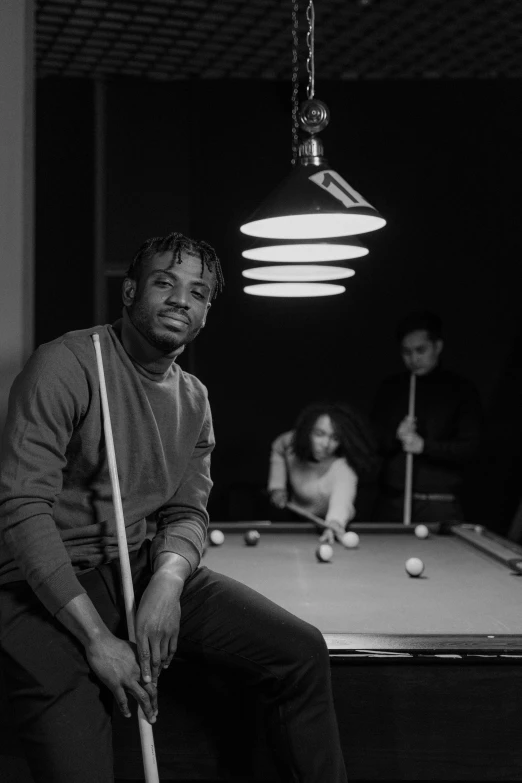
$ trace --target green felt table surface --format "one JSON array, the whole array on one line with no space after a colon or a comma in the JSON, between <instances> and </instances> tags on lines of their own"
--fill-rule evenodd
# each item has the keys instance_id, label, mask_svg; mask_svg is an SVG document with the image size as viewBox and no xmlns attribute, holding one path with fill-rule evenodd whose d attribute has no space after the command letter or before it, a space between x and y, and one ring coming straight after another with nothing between
<instances>
[{"instance_id":1,"label":"green felt table surface","mask_svg":"<svg viewBox=\"0 0 522 783\"><path fill-rule=\"evenodd\" d=\"M209 546L202 564L230 576L248 585L295 614L318 627L324 633L379 634L476 634L488 636L522 633L522 577L504 564L455 535L432 535L426 540L417 540L412 531L402 535L360 532L359 548L349 550L336 543L332 563L318 563L315 556L319 537L312 532L274 534L258 525L262 537L256 547L246 547L242 532L225 529L225 543L218 547ZM405 572L405 561L411 557L420 557L426 566L422 577L412 578Z\"/></svg>"}]
</instances>

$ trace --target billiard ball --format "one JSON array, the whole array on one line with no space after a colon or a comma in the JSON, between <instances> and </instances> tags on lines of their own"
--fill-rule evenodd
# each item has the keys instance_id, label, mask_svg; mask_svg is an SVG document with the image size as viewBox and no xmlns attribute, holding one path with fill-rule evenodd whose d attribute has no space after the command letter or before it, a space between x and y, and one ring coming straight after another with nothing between
<instances>
[{"instance_id":1,"label":"billiard ball","mask_svg":"<svg viewBox=\"0 0 522 783\"><path fill-rule=\"evenodd\" d=\"M405 568L409 576L414 577L418 577L423 573L424 569L424 565L421 559L415 557L411 557L406 561Z\"/></svg>"},{"instance_id":2,"label":"billiard ball","mask_svg":"<svg viewBox=\"0 0 522 783\"><path fill-rule=\"evenodd\" d=\"M256 546L260 538L260 533L256 530L248 530L244 535L244 540L247 546Z\"/></svg>"},{"instance_id":3,"label":"billiard ball","mask_svg":"<svg viewBox=\"0 0 522 783\"><path fill-rule=\"evenodd\" d=\"M427 526L423 524L418 524L415 528L414 532L416 537L420 539L426 539L429 535L429 530Z\"/></svg>"},{"instance_id":4,"label":"billiard ball","mask_svg":"<svg viewBox=\"0 0 522 783\"><path fill-rule=\"evenodd\" d=\"M218 530L212 530L209 535L209 540L211 544L215 546L219 546L223 544L225 537L222 531Z\"/></svg>"},{"instance_id":5,"label":"billiard ball","mask_svg":"<svg viewBox=\"0 0 522 783\"><path fill-rule=\"evenodd\" d=\"M316 557L319 562L331 562L333 555L333 548L329 544L323 543L318 546L316 550Z\"/></svg>"},{"instance_id":6,"label":"billiard ball","mask_svg":"<svg viewBox=\"0 0 522 783\"><path fill-rule=\"evenodd\" d=\"M358 545L360 540L358 534L352 531L347 531L342 537L342 543L344 547L349 548L356 548Z\"/></svg>"}]
</instances>

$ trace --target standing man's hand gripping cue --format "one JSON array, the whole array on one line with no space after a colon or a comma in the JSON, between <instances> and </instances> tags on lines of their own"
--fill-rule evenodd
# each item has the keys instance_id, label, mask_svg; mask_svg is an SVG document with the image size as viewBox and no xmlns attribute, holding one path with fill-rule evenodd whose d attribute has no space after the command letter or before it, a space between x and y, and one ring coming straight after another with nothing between
<instances>
[{"instance_id":1,"label":"standing man's hand gripping cue","mask_svg":"<svg viewBox=\"0 0 522 783\"><path fill-rule=\"evenodd\" d=\"M396 432L396 436L401 442L403 449L406 453L421 454L424 449L424 440L416 431L416 419L407 415L401 422Z\"/></svg>"},{"instance_id":2,"label":"standing man's hand gripping cue","mask_svg":"<svg viewBox=\"0 0 522 783\"><path fill-rule=\"evenodd\" d=\"M185 581L190 573L190 565L184 557L170 552L163 552L156 558L154 573L141 599L136 616L136 637L142 678L145 683L151 683L155 690L162 668L168 667L176 651L181 617L180 598Z\"/></svg>"}]
</instances>

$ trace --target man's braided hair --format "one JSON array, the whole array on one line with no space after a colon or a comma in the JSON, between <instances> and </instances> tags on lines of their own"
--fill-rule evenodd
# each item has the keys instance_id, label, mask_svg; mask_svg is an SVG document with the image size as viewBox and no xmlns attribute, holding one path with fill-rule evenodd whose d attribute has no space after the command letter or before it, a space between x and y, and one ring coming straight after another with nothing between
<instances>
[{"instance_id":1,"label":"man's braided hair","mask_svg":"<svg viewBox=\"0 0 522 783\"><path fill-rule=\"evenodd\" d=\"M211 299L215 298L218 292L221 292L224 284L223 274L220 262L215 251L208 243L191 239L178 232L173 232L166 236L149 238L142 244L126 272L126 276L138 282L145 264L156 255L171 251L173 252L173 259L178 265L182 263L182 253L186 252L201 259L201 277L205 267L215 275L216 280L211 295Z\"/></svg>"}]
</instances>

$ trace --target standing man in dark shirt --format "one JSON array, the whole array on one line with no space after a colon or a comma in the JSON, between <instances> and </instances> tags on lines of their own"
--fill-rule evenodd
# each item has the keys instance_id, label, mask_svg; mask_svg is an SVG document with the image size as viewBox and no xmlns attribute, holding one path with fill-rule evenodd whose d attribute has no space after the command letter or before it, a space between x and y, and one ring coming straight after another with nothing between
<instances>
[{"instance_id":1,"label":"standing man in dark shirt","mask_svg":"<svg viewBox=\"0 0 522 783\"><path fill-rule=\"evenodd\" d=\"M440 366L440 358L443 347L441 319L431 312L415 312L404 318L398 325L397 335L403 360L407 370L385 380L379 389L373 415L383 460L380 498L377 505L376 519L386 521L402 521L403 515L406 453L414 454L411 521L456 521L464 519L459 497L465 466L477 455L481 426L481 407L477 391L470 382ZM408 415L410 373L416 376L415 415L412 420Z\"/></svg>"}]
</instances>

